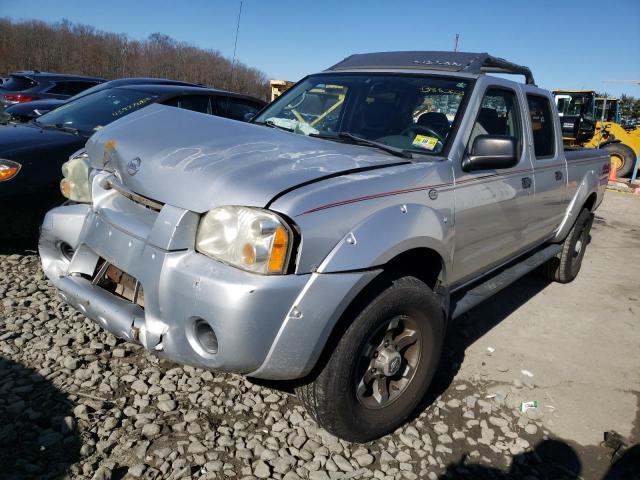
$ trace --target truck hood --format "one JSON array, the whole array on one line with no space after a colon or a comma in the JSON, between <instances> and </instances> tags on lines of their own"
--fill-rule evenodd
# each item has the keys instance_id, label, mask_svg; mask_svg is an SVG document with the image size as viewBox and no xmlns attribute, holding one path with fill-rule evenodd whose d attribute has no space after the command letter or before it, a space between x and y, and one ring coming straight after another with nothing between
<instances>
[{"instance_id":1,"label":"truck hood","mask_svg":"<svg viewBox=\"0 0 640 480\"><path fill-rule=\"evenodd\" d=\"M137 193L158 201L201 213L220 205L240 205L264 207L278 194L309 182L342 173L403 163L402 159L367 147L343 144L261 126L161 105L153 104L108 125L92 136L87 143L87 150L93 167L115 170L125 186Z\"/></svg>"}]
</instances>

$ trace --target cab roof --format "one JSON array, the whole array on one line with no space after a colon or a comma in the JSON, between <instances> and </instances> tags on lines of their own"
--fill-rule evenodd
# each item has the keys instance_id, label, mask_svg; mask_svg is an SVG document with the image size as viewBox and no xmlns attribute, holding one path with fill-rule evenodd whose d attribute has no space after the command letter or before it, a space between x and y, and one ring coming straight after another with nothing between
<instances>
[{"instance_id":1,"label":"cab roof","mask_svg":"<svg viewBox=\"0 0 640 480\"><path fill-rule=\"evenodd\" d=\"M492 56L487 53L458 52L436 51L397 51L395 52L383 52L356 54L347 57L340 62L327 69L328 71L387 68L399 69L433 70L470 73L478 75L488 73L519 74L524 76L528 85L536 85L533 76L528 67L515 64L501 58Z\"/></svg>"},{"instance_id":2,"label":"cab roof","mask_svg":"<svg viewBox=\"0 0 640 480\"><path fill-rule=\"evenodd\" d=\"M567 93L565 94L578 93L585 93L594 94L595 96L595 91L591 90L554 90L553 92L554 94L558 93L560 94Z\"/></svg>"}]
</instances>

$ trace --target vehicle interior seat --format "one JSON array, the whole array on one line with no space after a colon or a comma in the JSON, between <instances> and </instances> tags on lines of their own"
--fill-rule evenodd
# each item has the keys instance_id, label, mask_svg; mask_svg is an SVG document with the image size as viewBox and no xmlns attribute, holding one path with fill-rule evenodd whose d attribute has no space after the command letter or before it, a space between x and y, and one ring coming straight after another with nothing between
<instances>
[{"instance_id":1,"label":"vehicle interior seat","mask_svg":"<svg viewBox=\"0 0 640 480\"><path fill-rule=\"evenodd\" d=\"M501 119L495 109L483 107L480 110L477 121L489 135L502 135L506 134L506 119Z\"/></svg>"},{"instance_id":2,"label":"vehicle interior seat","mask_svg":"<svg viewBox=\"0 0 640 480\"><path fill-rule=\"evenodd\" d=\"M397 110L393 103L394 102L377 99L375 101L365 104L361 109L355 120L356 130L358 134L367 138L374 139L399 133L401 127Z\"/></svg>"}]
</instances>

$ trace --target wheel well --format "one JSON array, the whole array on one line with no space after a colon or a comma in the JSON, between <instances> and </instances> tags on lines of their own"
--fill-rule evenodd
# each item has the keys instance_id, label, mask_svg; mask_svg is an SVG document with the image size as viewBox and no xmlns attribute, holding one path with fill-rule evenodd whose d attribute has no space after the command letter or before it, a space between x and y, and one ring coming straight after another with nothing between
<instances>
[{"instance_id":1,"label":"wheel well","mask_svg":"<svg viewBox=\"0 0 640 480\"><path fill-rule=\"evenodd\" d=\"M444 317L448 317L448 294L445 288L440 288L445 279L445 269L442 257L434 250L426 248L416 248L401 253L382 266L383 271L361 289L342 314L334 326L323 348L322 352L308 376L299 381L303 383L312 380L318 373L320 368L324 364L344 333L358 313L370 303L378 294L391 285L394 280L404 276L413 276L421 280L432 289L441 300Z\"/></svg>"},{"instance_id":2,"label":"wheel well","mask_svg":"<svg viewBox=\"0 0 640 480\"><path fill-rule=\"evenodd\" d=\"M416 248L404 252L398 255L388 262L384 267L384 273L392 278L410 275L419 279L429 286L433 290L435 290L444 273L444 264L442 258L436 251L426 248Z\"/></svg>"},{"instance_id":3,"label":"wheel well","mask_svg":"<svg viewBox=\"0 0 640 480\"><path fill-rule=\"evenodd\" d=\"M597 199L597 195L594 191L587 199L584 205L584 208L586 208L590 211L593 211L594 206Z\"/></svg>"}]
</instances>

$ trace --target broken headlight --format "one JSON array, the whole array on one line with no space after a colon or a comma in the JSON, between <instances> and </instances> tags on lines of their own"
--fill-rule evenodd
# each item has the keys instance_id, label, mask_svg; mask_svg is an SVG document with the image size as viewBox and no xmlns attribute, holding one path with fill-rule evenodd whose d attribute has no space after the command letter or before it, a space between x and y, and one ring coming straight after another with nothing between
<instances>
[{"instance_id":1,"label":"broken headlight","mask_svg":"<svg viewBox=\"0 0 640 480\"><path fill-rule=\"evenodd\" d=\"M196 238L196 248L199 252L236 267L253 272L264 274L281 274L285 272L291 248L292 238L291 230L284 220L272 212L258 208L235 206L225 206L211 210L203 216L200 222Z\"/></svg>"},{"instance_id":2,"label":"broken headlight","mask_svg":"<svg viewBox=\"0 0 640 480\"><path fill-rule=\"evenodd\" d=\"M91 193L89 177L90 168L88 155L86 151L81 150L70 156L69 160L62 165L62 173L64 178L61 180L60 187L63 196L73 201L83 203L87 203L91 202Z\"/></svg>"}]
</instances>

